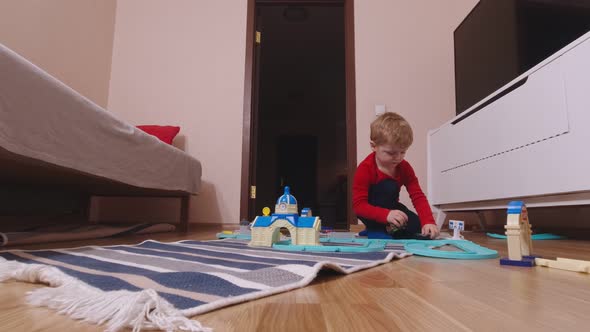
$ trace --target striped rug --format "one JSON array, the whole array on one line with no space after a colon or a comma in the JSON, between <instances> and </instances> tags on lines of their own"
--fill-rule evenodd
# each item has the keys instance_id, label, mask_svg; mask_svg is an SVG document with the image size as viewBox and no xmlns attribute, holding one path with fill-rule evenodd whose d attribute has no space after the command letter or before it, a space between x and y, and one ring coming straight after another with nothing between
<instances>
[{"instance_id":1,"label":"striped rug","mask_svg":"<svg viewBox=\"0 0 590 332\"><path fill-rule=\"evenodd\" d=\"M148 240L137 245L93 246L65 249L39 250L9 250L0 252L0 282L11 279L37 283L44 283L50 286L32 291L28 295L28 300L31 304L53 308L74 318L108 326L108 331L116 331L128 326L137 331L145 328L169 330L208 331L196 321L185 318L226 306L283 292L308 285L317 275L320 270L326 268L347 274L379 265L407 255L401 247L388 247L387 251L360 253L332 253L286 252L263 248L254 248L239 240L226 239L213 241L183 241L167 243Z\"/></svg>"}]
</instances>

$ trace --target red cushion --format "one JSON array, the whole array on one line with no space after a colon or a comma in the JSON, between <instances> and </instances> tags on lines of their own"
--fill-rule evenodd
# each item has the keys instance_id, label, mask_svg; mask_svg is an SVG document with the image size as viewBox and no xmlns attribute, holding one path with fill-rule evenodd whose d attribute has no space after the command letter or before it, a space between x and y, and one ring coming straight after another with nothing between
<instances>
[{"instance_id":1,"label":"red cushion","mask_svg":"<svg viewBox=\"0 0 590 332\"><path fill-rule=\"evenodd\" d=\"M140 125L136 127L151 135L155 136L165 143L172 144L173 140L180 130L180 127L176 126L170 126L148 125Z\"/></svg>"}]
</instances>

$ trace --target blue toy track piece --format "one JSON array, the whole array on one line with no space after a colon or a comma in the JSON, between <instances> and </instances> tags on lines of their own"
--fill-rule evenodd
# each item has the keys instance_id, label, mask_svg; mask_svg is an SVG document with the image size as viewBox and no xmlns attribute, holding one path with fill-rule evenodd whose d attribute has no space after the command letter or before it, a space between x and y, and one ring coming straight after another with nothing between
<instances>
[{"instance_id":1,"label":"blue toy track piece","mask_svg":"<svg viewBox=\"0 0 590 332\"><path fill-rule=\"evenodd\" d=\"M549 233L543 233L539 234L535 234L531 235L532 240L551 240L566 239L566 237Z\"/></svg>"},{"instance_id":2,"label":"blue toy track piece","mask_svg":"<svg viewBox=\"0 0 590 332\"><path fill-rule=\"evenodd\" d=\"M401 240L395 238L390 234L384 232L380 230L374 231L376 230L367 230L367 239L372 240L390 240L394 239L397 240ZM429 240L431 239L427 236L422 235L418 233L411 236L405 237L401 239L410 240Z\"/></svg>"},{"instance_id":3,"label":"blue toy track piece","mask_svg":"<svg viewBox=\"0 0 590 332\"><path fill-rule=\"evenodd\" d=\"M386 244L394 244L403 245L407 243L421 240L409 239L379 239L357 238L320 238L320 243L330 243L333 245L341 243L342 244L356 243L363 244L377 242L382 242Z\"/></svg>"},{"instance_id":4,"label":"blue toy track piece","mask_svg":"<svg viewBox=\"0 0 590 332\"><path fill-rule=\"evenodd\" d=\"M272 248L274 249L286 251L296 251L319 252L352 252L356 253L363 252L373 252L382 251L385 249L386 243L382 241L357 242L359 245L344 245L347 242L341 242L344 244L339 246L337 241L332 244L328 244L331 241L322 241L327 242L327 245L291 245L290 239L286 241L283 241L273 244ZM354 241L351 241L347 243L354 243Z\"/></svg>"},{"instance_id":5,"label":"blue toy track piece","mask_svg":"<svg viewBox=\"0 0 590 332\"><path fill-rule=\"evenodd\" d=\"M385 250L388 245L393 245L404 246L405 250L416 255L441 258L458 259L485 259L498 257L497 251L482 247L472 242L464 240L426 240L404 239L397 240L393 239L339 238L320 238L321 245L317 246L303 245L298 246L290 244L290 240L281 241L273 245L273 249L287 251L328 252L373 252ZM252 240L250 235L234 233L230 234L218 233L216 237L222 239L226 238L242 240ZM463 250L462 252L456 251L444 251L433 249L444 245L452 245Z\"/></svg>"},{"instance_id":6,"label":"blue toy track piece","mask_svg":"<svg viewBox=\"0 0 590 332\"><path fill-rule=\"evenodd\" d=\"M441 240L421 241L413 240L415 241L410 241L405 244L405 250L413 254L422 256L452 259L489 259L498 257L497 251L482 247L472 242L464 240ZM445 251L433 249L445 245L452 245L464 251Z\"/></svg>"},{"instance_id":7,"label":"blue toy track piece","mask_svg":"<svg viewBox=\"0 0 590 332\"><path fill-rule=\"evenodd\" d=\"M251 235L235 233L232 234L218 233L217 232L216 237L219 239L224 239L228 238L230 239L247 240L251 240Z\"/></svg>"},{"instance_id":8,"label":"blue toy track piece","mask_svg":"<svg viewBox=\"0 0 590 332\"><path fill-rule=\"evenodd\" d=\"M535 234L531 235L531 239L534 240L553 240L566 239L566 237L549 233L541 233L539 234ZM490 237L498 239L506 239L507 236L502 234L488 233L485 234L489 237Z\"/></svg>"}]
</instances>

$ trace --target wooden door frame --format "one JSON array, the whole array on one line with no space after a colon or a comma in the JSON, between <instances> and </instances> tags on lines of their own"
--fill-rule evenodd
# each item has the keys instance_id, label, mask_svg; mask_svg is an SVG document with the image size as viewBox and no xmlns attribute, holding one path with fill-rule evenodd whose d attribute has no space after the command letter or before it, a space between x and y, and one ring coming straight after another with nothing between
<instances>
[{"instance_id":1,"label":"wooden door frame","mask_svg":"<svg viewBox=\"0 0 590 332\"><path fill-rule=\"evenodd\" d=\"M253 98L255 93L253 85L254 74L255 24L255 12L257 4L267 5L271 4L282 5L292 4L305 5L315 4L330 5L344 5L345 37L345 71L346 125L347 165L347 219L349 225L358 223L352 207L352 182L357 165L356 140L356 97L355 74L354 27L354 0L248 0L247 5L245 68L242 150L242 164L240 198L240 220L248 220L250 195L251 153L253 149L252 145L257 143L252 139L253 135L255 114Z\"/></svg>"}]
</instances>

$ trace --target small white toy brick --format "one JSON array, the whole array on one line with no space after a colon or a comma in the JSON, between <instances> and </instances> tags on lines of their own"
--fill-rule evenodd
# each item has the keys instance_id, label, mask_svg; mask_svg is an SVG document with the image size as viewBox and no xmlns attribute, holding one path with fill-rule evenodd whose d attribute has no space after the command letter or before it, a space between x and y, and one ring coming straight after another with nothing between
<instances>
[{"instance_id":1,"label":"small white toy brick","mask_svg":"<svg viewBox=\"0 0 590 332\"><path fill-rule=\"evenodd\" d=\"M452 220L450 220L449 223L449 228L452 229L453 229L453 235L452 239L455 239L459 240L463 238L460 233L460 231L464 230L464 221Z\"/></svg>"}]
</instances>

